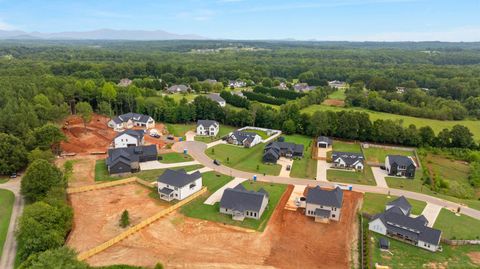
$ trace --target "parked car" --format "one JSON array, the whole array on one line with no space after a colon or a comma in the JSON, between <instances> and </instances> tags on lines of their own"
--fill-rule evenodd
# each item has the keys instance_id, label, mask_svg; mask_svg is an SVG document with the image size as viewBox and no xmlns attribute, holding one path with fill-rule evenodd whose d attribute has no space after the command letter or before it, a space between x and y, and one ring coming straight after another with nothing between
<instances>
[{"instance_id":1,"label":"parked car","mask_svg":"<svg viewBox=\"0 0 480 269\"><path fill-rule=\"evenodd\" d=\"M160 138L161 136L159 134L155 133L156 134L150 134L150 136L156 138Z\"/></svg>"},{"instance_id":2,"label":"parked car","mask_svg":"<svg viewBox=\"0 0 480 269\"><path fill-rule=\"evenodd\" d=\"M16 178L17 177L17 173L12 173L10 176L10 178Z\"/></svg>"},{"instance_id":3,"label":"parked car","mask_svg":"<svg viewBox=\"0 0 480 269\"><path fill-rule=\"evenodd\" d=\"M166 137L168 138L166 139L170 140L174 140L174 136L172 135L170 135Z\"/></svg>"},{"instance_id":4,"label":"parked car","mask_svg":"<svg viewBox=\"0 0 480 269\"><path fill-rule=\"evenodd\" d=\"M291 170L291 165L287 165L286 170L289 171Z\"/></svg>"},{"instance_id":5,"label":"parked car","mask_svg":"<svg viewBox=\"0 0 480 269\"><path fill-rule=\"evenodd\" d=\"M213 162L215 165L219 166L220 164L220 162L219 161L215 159Z\"/></svg>"},{"instance_id":6,"label":"parked car","mask_svg":"<svg viewBox=\"0 0 480 269\"><path fill-rule=\"evenodd\" d=\"M382 166L381 164L380 169L385 170L386 170L386 168L383 164Z\"/></svg>"}]
</instances>

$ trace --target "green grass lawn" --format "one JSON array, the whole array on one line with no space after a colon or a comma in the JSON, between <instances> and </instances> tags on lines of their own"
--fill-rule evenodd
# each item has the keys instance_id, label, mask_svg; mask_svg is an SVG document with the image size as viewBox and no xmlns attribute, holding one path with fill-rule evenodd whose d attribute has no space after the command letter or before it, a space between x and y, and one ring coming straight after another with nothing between
<instances>
[{"instance_id":1,"label":"green grass lawn","mask_svg":"<svg viewBox=\"0 0 480 269\"><path fill-rule=\"evenodd\" d=\"M232 132L237 129L236 128L231 126L225 125L220 125L220 128L218 133L217 136L213 137L209 136L195 136L195 140L198 141L205 142L203 143L208 143L216 141L227 135L231 132Z\"/></svg>"},{"instance_id":2,"label":"green grass lawn","mask_svg":"<svg viewBox=\"0 0 480 269\"><path fill-rule=\"evenodd\" d=\"M451 129L455 125L459 124L468 127L474 135L476 140L480 139L480 121L474 120L450 121L443 121L423 118L419 118L408 116L386 113L373 111L362 108L354 107L349 108L329 106L323 105L314 105L307 107L300 111L308 114L312 114L316 111L324 111L328 110L332 111L351 110L356 111L365 112L369 114L372 121L379 119L403 120L403 127L407 127L411 124L414 124L418 128L425 126L430 126L434 131L437 134L445 128Z\"/></svg>"},{"instance_id":3,"label":"green grass lawn","mask_svg":"<svg viewBox=\"0 0 480 269\"><path fill-rule=\"evenodd\" d=\"M338 169L327 169L327 180L331 181L344 183L351 184L377 185L372 172L370 166L366 165L362 171L350 171Z\"/></svg>"},{"instance_id":4,"label":"green grass lawn","mask_svg":"<svg viewBox=\"0 0 480 269\"><path fill-rule=\"evenodd\" d=\"M286 142L294 143L299 144L304 144L304 157L300 159L295 159L293 163L292 169L289 176L299 178L314 179L316 176L316 172L317 164L316 160L312 159L312 138L307 136L299 135L286 135L284 137Z\"/></svg>"},{"instance_id":5,"label":"green grass lawn","mask_svg":"<svg viewBox=\"0 0 480 269\"><path fill-rule=\"evenodd\" d=\"M434 253L409 244L408 244L389 238L390 244L390 250L394 255L380 251L378 246L379 238L383 236L381 235L370 233L374 240L371 244L371 248L373 252L373 264L378 263L382 265L390 266L390 268L401 269L412 269L435 268L459 268L457 269L479 268L479 264L474 264L467 255L468 253L480 251L480 246L450 246L443 244L443 251Z\"/></svg>"},{"instance_id":6,"label":"green grass lawn","mask_svg":"<svg viewBox=\"0 0 480 269\"><path fill-rule=\"evenodd\" d=\"M387 155L395 155L410 156L415 157L415 155L413 151L406 151L402 150L388 149L369 147L370 148L364 148L363 150L365 157L368 162L383 163L385 162L385 159Z\"/></svg>"},{"instance_id":7,"label":"green grass lawn","mask_svg":"<svg viewBox=\"0 0 480 269\"><path fill-rule=\"evenodd\" d=\"M182 153L172 152L170 153L159 154L159 157L162 157L162 160L159 158L159 162L164 163L176 163L193 161L193 159L190 155Z\"/></svg>"},{"instance_id":8,"label":"green grass lawn","mask_svg":"<svg viewBox=\"0 0 480 269\"><path fill-rule=\"evenodd\" d=\"M265 131L253 129L245 129L241 131L255 133L259 135L263 140L267 139L269 136Z\"/></svg>"},{"instance_id":9,"label":"green grass lawn","mask_svg":"<svg viewBox=\"0 0 480 269\"><path fill-rule=\"evenodd\" d=\"M362 208L361 211L367 213L371 215L380 213L384 211L387 203L394 200L399 197L394 196L390 196L390 198L386 195L382 194L370 193L365 193L364 195ZM406 198L412 206L411 214L417 215L421 214L426 205L426 202L410 199Z\"/></svg>"},{"instance_id":10,"label":"green grass lawn","mask_svg":"<svg viewBox=\"0 0 480 269\"><path fill-rule=\"evenodd\" d=\"M345 93L345 89L339 89L335 91L329 95L328 94L328 99L345 100L346 96Z\"/></svg>"},{"instance_id":11,"label":"green grass lawn","mask_svg":"<svg viewBox=\"0 0 480 269\"><path fill-rule=\"evenodd\" d=\"M13 205L15 198L14 193L8 190L0 189L0 258L2 253L9 226Z\"/></svg>"},{"instance_id":12,"label":"green grass lawn","mask_svg":"<svg viewBox=\"0 0 480 269\"><path fill-rule=\"evenodd\" d=\"M196 124L166 124L166 125L168 132L176 137L184 137L186 132L190 131L194 131L196 128Z\"/></svg>"},{"instance_id":13,"label":"green grass lawn","mask_svg":"<svg viewBox=\"0 0 480 269\"><path fill-rule=\"evenodd\" d=\"M159 169L142 171L135 173L130 174L123 176L110 176L106 167L105 160L97 160L95 166L95 181L110 181L117 180L134 176L147 181L153 181L165 171L165 169ZM201 165L193 165L189 166L185 166L172 168L170 169L176 170L183 169L187 171L192 171L204 167Z\"/></svg>"},{"instance_id":14,"label":"green grass lawn","mask_svg":"<svg viewBox=\"0 0 480 269\"><path fill-rule=\"evenodd\" d=\"M7 177L4 177L0 178L0 184L1 184L5 183L9 181L9 178Z\"/></svg>"},{"instance_id":15,"label":"green grass lawn","mask_svg":"<svg viewBox=\"0 0 480 269\"><path fill-rule=\"evenodd\" d=\"M264 182L258 182L248 181L241 184L248 190L253 190L258 191L258 189L263 188L269 193L270 200L267 208L264 212L259 220L245 218L244 221L236 221L232 219L231 215L223 214L219 213L219 202L212 206L203 204L203 203L209 196L212 193L217 189L227 183L232 178L228 177L223 179L224 183L220 184L214 183L219 187L215 189L215 187L211 189L207 186L209 190L207 194L182 207L180 212L189 217L197 218L246 228L260 231L264 231L268 223L268 221L273 213L282 195L285 191L287 186L280 184L272 184ZM204 185L212 184L211 180L205 180ZM220 177L227 177L223 175ZM214 179L218 181L220 179Z\"/></svg>"},{"instance_id":16,"label":"green grass lawn","mask_svg":"<svg viewBox=\"0 0 480 269\"><path fill-rule=\"evenodd\" d=\"M345 142L337 140L336 139L333 143L333 151L346 152L358 153L362 153L361 148L359 143L355 143Z\"/></svg>"},{"instance_id":17,"label":"green grass lawn","mask_svg":"<svg viewBox=\"0 0 480 269\"><path fill-rule=\"evenodd\" d=\"M475 219L471 217L464 215L457 216L456 214L446 209L442 209L434 224L434 228L438 229L442 231L442 237L449 239L480 239L480 220Z\"/></svg>"},{"instance_id":18,"label":"green grass lawn","mask_svg":"<svg viewBox=\"0 0 480 269\"><path fill-rule=\"evenodd\" d=\"M225 144L221 144L208 149L204 152L212 159L216 159L220 161L222 165L234 168L239 170L261 174L276 175L280 173L281 166L276 164L265 164L262 162L263 150L265 145L261 143L251 148L247 148ZM226 161L228 157L229 161Z\"/></svg>"}]
</instances>

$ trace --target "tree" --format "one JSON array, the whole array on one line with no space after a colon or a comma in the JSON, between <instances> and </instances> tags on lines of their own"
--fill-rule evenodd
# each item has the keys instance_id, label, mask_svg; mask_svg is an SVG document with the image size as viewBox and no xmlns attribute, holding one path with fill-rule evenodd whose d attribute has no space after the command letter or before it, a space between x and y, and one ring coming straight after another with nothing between
<instances>
[{"instance_id":1,"label":"tree","mask_svg":"<svg viewBox=\"0 0 480 269\"><path fill-rule=\"evenodd\" d=\"M12 135L0 133L0 174L7 175L17 171L26 166L27 162L27 151L21 141L21 140Z\"/></svg>"},{"instance_id":2,"label":"tree","mask_svg":"<svg viewBox=\"0 0 480 269\"><path fill-rule=\"evenodd\" d=\"M264 78L262 81L262 86L267 87L273 87L273 81L269 78Z\"/></svg>"},{"instance_id":3,"label":"tree","mask_svg":"<svg viewBox=\"0 0 480 269\"><path fill-rule=\"evenodd\" d=\"M126 210L124 210L121 216L119 223L120 227L124 228L130 225L130 223L129 212Z\"/></svg>"},{"instance_id":4,"label":"tree","mask_svg":"<svg viewBox=\"0 0 480 269\"><path fill-rule=\"evenodd\" d=\"M86 102L79 102L76 106L76 111L81 117L84 123L85 129L88 122L90 122L92 118L93 112L92 108L90 104Z\"/></svg>"},{"instance_id":5,"label":"tree","mask_svg":"<svg viewBox=\"0 0 480 269\"><path fill-rule=\"evenodd\" d=\"M164 269L164 268L163 264L159 263L157 263L154 268L155 269Z\"/></svg>"},{"instance_id":6,"label":"tree","mask_svg":"<svg viewBox=\"0 0 480 269\"><path fill-rule=\"evenodd\" d=\"M37 147L28 154L28 159L30 163L34 162L36 160L42 159L47 161L49 162L53 162L55 158L55 157L53 154L50 150L46 150L44 151L40 149Z\"/></svg>"},{"instance_id":7,"label":"tree","mask_svg":"<svg viewBox=\"0 0 480 269\"><path fill-rule=\"evenodd\" d=\"M50 249L44 252L36 254L31 255L26 261L22 263L19 269L42 269L46 268L53 269L62 269L66 268L71 269L88 269L89 267L87 263L80 261L76 258L76 254L73 250L66 247L62 247L60 248Z\"/></svg>"},{"instance_id":8,"label":"tree","mask_svg":"<svg viewBox=\"0 0 480 269\"><path fill-rule=\"evenodd\" d=\"M464 148L470 148L475 145L475 143L473 139L473 135L468 128L462 125L454 125L450 132L451 142L451 146L455 147Z\"/></svg>"},{"instance_id":9,"label":"tree","mask_svg":"<svg viewBox=\"0 0 480 269\"><path fill-rule=\"evenodd\" d=\"M285 121L282 126L282 130L287 134L292 134L296 131L296 127L295 122L291 119L289 119Z\"/></svg>"},{"instance_id":10,"label":"tree","mask_svg":"<svg viewBox=\"0 0 480 269\"><path fill-rule=\"evenodd\" d=\"M51 149L55 154L59 154L61 149L60 148L60 142L66 140L66 136L61 131L58 127L52 124L47 124L43 126L34 129L33 134L35 138L36 142L36 146L43 150Z\"/></svg>"},{"instance_id":11,"label":"tree","mask_svg":"<svg viewBox=\"0 0 480 269\"><path fill-rule=\"evenodd\" d=\"M43 159L39 159L30 164L26 171L25 175L21 182L21 192L25 197L28 202L34 202L39 200L44 197L51 188L55 186L61 186L64 184L62 172L54 165Z\"/></svg>"}]
</instances>

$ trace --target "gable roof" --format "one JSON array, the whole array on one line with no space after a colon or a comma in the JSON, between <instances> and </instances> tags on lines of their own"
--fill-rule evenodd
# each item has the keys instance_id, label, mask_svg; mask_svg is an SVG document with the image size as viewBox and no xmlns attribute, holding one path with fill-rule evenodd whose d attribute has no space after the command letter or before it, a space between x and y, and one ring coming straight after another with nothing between
<instances>
[{"instance_id":1,"label":"gable roof","mask_svg":"<svg viewBox=\"0 0 480 269\"><path fill-rule=\"evenodd\" d=\"M211 93L212 94L208 94L206 97L211 100L218 102L225 102L225 101L219 94Z\"/></svg>"},{"instance_id":2,"label":"gable roof","mask_svg":"<svg viewBox=\"0 0 480 269\"><path fill-rule=\"evenodd\" d=\"M211 120L198 120L197 122L197 126L201 126L200 125L204 127L204 128L208 128L212 126L217 127L219 127L219 123L217 121Z\"/></svg>"},{"instance_id":3,"label":"gable roof","mask_svg":"<svg viewBox=\"0 0 480 269\"><path fill-rule=\"evenodd\" d=\"M304 145L302 144L298 144L286 142L271 142L265 146L265 151L267 151L271 149L277 151L289 151L293 153L302 154L303 154L304 149Z\"/></svg>"},{"instance_id":4,"label":"gable roof","mask_svg":"<svg viewBox=\"0 0 480 269\"><path fill-rule=\"evenodd\" d=\"M189 87L185 85L181 84L179 85L173 85L166 90L169 92L183 92L188 91Z\"/></svg>"},{"instance_id":5,"label":"gable roof","mask_svg":"<svg viewBox=\"0 0 480 269\"><path fill-rule=\"evenodd\" d=\"M404 166L409 167L407 166L414 165L416 168L416 164L411 157L404 156L400 155L387 155L389 162L390 165L396 164L400 166Z\"/></svg>"},{"instance_id":6,"label":"gable roof","mask_svg":"<svg viewBox=\"0 0 480 269\"><path fill-rule=\"evenodd\" d=\"M201 178L201 172L197 171L191 174L189 174L184 170L183 169L177 170L167 169L162 175L158 177L157 182L159 182L177 187L182 187L189 184L193 182L199 178Z\"/></svg>"},{"instance_id":7,"label":"gable roof","mask_svg":"<svg viewBox=\"0 0 480 269\"><path fill-rule=\"evenodd\" d=\"M335 162L336 159L340 158L348 165L352 165L356 163L356 162L360 162L363 163L364 157L362 154L358 153L342 152L334 151L332 154L332 160Z\"/></svg>"},{"instance_id":8,"label":"gable roof","mask_svg":"<svg viewBox=\"0 0 480 269\"><path fill-rule=\"evenodd\" d=\"M114 122L117 123L126 122L129 120L135 121L136 122L147 123L151 118L151 117L147 115L129 112L118 116L113 119Z\"/></svg>"},{"instance_id":9,"label":"gable roof","mask_svg":"<svg viewBox=\"0 0 480 269\"><path fill-rule=\"evenodd\" d=\"M332 190L326 190L322 189L318 186L314 187L316 188L310 188L308 191L306 199L306 203L316 204L319 205L330 206L334 207L341 208L343 203L343 191L338 187Z\"/></svg>"},{"instance_id":10,"label":"gable roof","mask_svg":"<svg viewBox=\"0 0 480 269\"><path fill-rule=\"evenodd\" d=\"M323 142L329 144L327 145L331 145L333 144L333 140L331 138L324 136L321 136L317 137L317 143L319 142Z\"/></svg>"},{"instance_id":11,"label":"gable roof","mask_svg":"<svg viewBox=\"0 0 480 269\"><path fill-rule=\"evenodd\" d=\"M145 146L139 146L123 148L116 148L108 150L108 156L105 163L109 166L113 166L119 162L122 162L130 164L133 162L139 162L139 160L145 156L157 156L157 149L156 145L149 145Z\"/></svg>"},{"instance_id":12,"label":"gable roof","mask_svg":"<svg viewBox=\"0 0 480 269\"><path fill-rule=\"evenodd\" d=\"M130 136L134 137L138 140L142 140L144 136L144 131L142 130L137 130L129 129L117 134L116 137L116 138L125 134L129 135Z\"/></svg>"},{"instance_id":13,"label":"gable roof","mask_svg":"<svg viewBox=\"0 0 480 269\"><path fill-rule=\"evenodd\" d=\"M400 208L404 210L405 211L410 212L410 211L412 207L411 205L406 198L403 195L398 198L386 204L390 206L395 206Z\"/></svg>"},{"instance_id":14,"label":"gable roof","mask_svg":"<svg viewBox=\"0 0 480 269\"><path fill-rule=\"evenodd\" d=\"M256 192L254 191L247 191L243 186L239 187L238 185L234 188L227 188L224 192L220 201L220 207L242 212L248 210L248 211L259 212L263 203L264 197L269 197L265 190Z\"/></svg>"},{"instance_id":15,"label":"gable roof","mask_svg":"<svg viewBox=\"0 0 480 269\"><path fill-rule=\"evenodd\" d=\"M246 141L251 142L255 139L256 136L260 136L258 134L251 132L238 131L234 131L233 133L232 131L232 135L237 141L244 142Z\"/></svg>"}]
</instances>

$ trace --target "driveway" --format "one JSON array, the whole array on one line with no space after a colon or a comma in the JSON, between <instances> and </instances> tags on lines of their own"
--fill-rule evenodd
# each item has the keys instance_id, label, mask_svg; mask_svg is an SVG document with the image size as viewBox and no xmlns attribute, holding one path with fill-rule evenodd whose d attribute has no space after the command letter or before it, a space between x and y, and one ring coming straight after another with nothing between
<instances>
[{"instance_id":1,"label":"driveway","mask_svg":"<svg viewBox=\"0 0 480 269\"><path fill-rule=\"evenodd\" d=\"M150 161L146 162L140 163L140 170L142 171L147 170L164 169L177 167L194 165L199 164L201 164L197 161L182 162L176 163L171 163L167 164L161 163L157 161Z\"/></svg>"},{"instance_id":2,"label":"driveway","mask_svg":"<svg viewBox=\"0 0 480 269\"><path fill-rule=\"evenodd\" d=\"M20 178L16 178L9 181L8 183L0 184L0 188L9 190L13 192L15 196L15 201L13 207L7 234L3 249L0 261L0 268L5 269L13 269L17 250L17 243L15 239L15 231L18 224L18 219L21 215L23 210L24 204L24 200L20 193Z\"/></svg>"},{"instance_id":3,"label":"driveway","mask_svg":"<svg viewBox=\"0 0 480 269\"><path fill-rule=\"evenodd\" d=\"M219 189L214 193L208 197L204 203L205 204L209 205L213 205L218 202L220 202L222 195L223 197L223 192L228 188L233 188L239 184L247 180L248 179L240 178L235 178L229 182Z\"/></svg>"},{"instance_id":4,"label":"driveway","mask_svg":"<svg viewBox=\"0 0 480 269\"><path fill-rule=\"evenodd\" d=\"M317 170L316 179L317 181L321 181L328 182L327 177L327 169L331 168L330 167L330 165L324 160L317 160Z\"/></svg>"},{"instance_id":5,"label":"driveway","mask_svg":"<svg viewBox=\"0 0 480 269\"><path fill-rule=\"evenodd\" d=\"M383 188L388 188L385 178L387 175L386 171L381 169L378 167L371 167L376 183L378 187Z\"/></svg>"},{"instance_id":6,"label":"driveway","mask_svg":"<svg viewBox=\"0 0 480 269\"><path fill-rule=\"evenodd\" d=\"M207 143L207 148L210 148L220 144L227 144L227 142L225 141L220 139L220 140L215 141L208 144Z\"/></svg>"},{"instance_id":7,"label":"driveway","mask_svg":"<svg viewBox=\"0 0 480 269\"><path fill-rule=\"evenodd\" d=\"M186 137L186 141L193 141L196 139L194 139L196 135L196 133L192 131L188 131L185 135Z\"/></svg>"},{"instance_id":8,"label":"driveway","mask_svg":"<svg viewBox=\"0 0 480 269\"><path fill-rule=\"evenodd\" d=\"M290 165L290 167L293 167L293 159L286 158L284 157L280 157L276 163L282 166L281 169L279 176L284 177L290 177L290 172L292 171L287 170L287 166Z\"/></svg>"},{"instance_id":9,"label":"driveway","mask_svg":"<svg viewBox=\"0 0 480 269\"><path fill-rule=\"evenodd\" d=\"M304 196L304 192L306 188L306 186L304 185L294 185L294 188L284 208L287 210L295 211L299 208L295 205L295 200L297 197L301 197Z\"/></svg>"},{"instance_id":10,"label":"driveway","mask_svg":"<svg viewBox=\"0 0 480 269\"><path fill-rule=\"evenodd\" d=\"M332 147L324 148L319 147L317 151L317 156L320 158L326 159L327 155L327 152L332 151Z\"/></svg>"},{"instance_id":11,"label":"driveway","mask_svg":"<svg viewBox=\"0 0 480 269\"><path fill-rule=\"evenodd\" d=\"M435 204L429 203L428 202L422 213L422 215L424 215L428 221L428 226L432 228L442 208L441 206Z\"/></svg>"}]
</instances>

